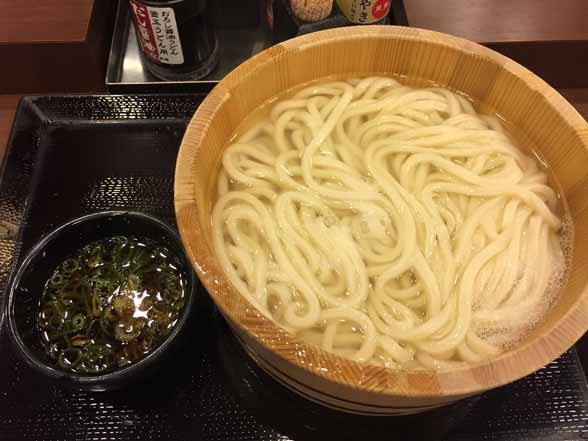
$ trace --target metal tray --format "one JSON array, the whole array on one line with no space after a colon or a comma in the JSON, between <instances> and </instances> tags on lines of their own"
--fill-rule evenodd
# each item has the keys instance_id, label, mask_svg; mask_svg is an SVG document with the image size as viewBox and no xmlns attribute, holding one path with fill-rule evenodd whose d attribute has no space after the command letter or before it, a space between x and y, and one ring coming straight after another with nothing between
<instances>
[{"instance_id":1,"label":"metal tray","mask_svg":"<svg viewBox=\"0 0 588 441\"><path fill-rule=\"evenodd\" d=\"M266 0L215 0L216 18L220 47L220 61L214 71L205 79L194 81L164 81L156 78L144 69L130 15L128 0L120 0L112 40L106 76L106 85L109 93L154 93L207 92L228 73L244 61L284 37L282 33L273 35L266 25L264 4ZM408 25L403 0L392 0L393 22L399 25ZM320 22L315 26L309 26L318 30L324 27ZM288 0L276 0L284 3Z\"/></svg>"},{"instance_id":2,"label":"metal tray","mask_svg":"<svg viewBox=\"0 0 588 441\"><path fill-rule=\"evenodd\" d=\"M206 79L195 81L164 81L156 78L144 69L138 44L131 20L128 0L120 0L112 40L106 76L106 86L110 93L131 93L156 92L160 93L181 92L204 92L209 90L229 72L244 61L271 44L268 30L261 16L260 0L218 0L216 18L220 49L220 63Z\"/></svg>"},{"instance_id":3,"label":"metal tray","mask_svg":"<svg viewBox=\"0 0 588 441\"><path fill-rule=\"evenodd\" d=\"M300 398L271 379L251 362L205 295L187 346L154 379L120 392L94 393L63 389L28 369L18 358L8 340L3 307L0 312L0 440L78 441L83 440L195 440L218 441L339 440L495 440L499 441L588 439L588 387L575 348L533 375L508 386L436 411L411 417L363 417L338 413ZM25 97L19 106L4 163L0 185L0 303L5 304L5 291L12 270L34 243L56 225L78 215L106 209L131 209L150 213L174 223L173 176L177 150L187 123L203 95L95 96Z\"/></svg>"}]
</instances>

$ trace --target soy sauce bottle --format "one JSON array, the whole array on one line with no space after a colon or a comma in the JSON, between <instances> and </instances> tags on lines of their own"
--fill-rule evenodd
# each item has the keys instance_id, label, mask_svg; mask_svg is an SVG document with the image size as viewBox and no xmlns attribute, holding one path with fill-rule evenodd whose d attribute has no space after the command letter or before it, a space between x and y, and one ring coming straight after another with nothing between
<instances>
[{"instance_id":1,"label":"soy sauce bottle","mask_svg":"<svg viewBox=\"0 0 588 441\"><path fill-rule=\"evenodd\" d=\"M142 51L142 57L146 68L156 77L165 80L196 80L207 76L214 68L218 62L219 56L218 40L213 24L208 0L129 0L138 41Z\"/></svg>"}]
</instances>

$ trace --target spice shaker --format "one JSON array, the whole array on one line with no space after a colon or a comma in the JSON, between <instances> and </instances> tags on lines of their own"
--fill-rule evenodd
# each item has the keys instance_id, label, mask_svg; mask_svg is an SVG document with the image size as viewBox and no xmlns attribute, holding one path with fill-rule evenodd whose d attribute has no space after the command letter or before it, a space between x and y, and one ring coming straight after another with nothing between
<instances>
[{"instance_id":1,"label":"spice shaker","mask_svg":"<svg viewBox=\"0 0 588 441\"><path fill-rule=\"evenodd\" d=\"M333 0L291 0L290 5L295 16L304 21L311 22L316 22L327 18L331 13L333 5Z\"/></svg>"},{"instance_id":2,"label":"spice shaker","mask_svg":"<svg viewBox=\"0 0 588 441\"><path fill-rule=\"evenodd\" d=\"M214 27L208 0L129 0L138 41L142 51L142 59L147 70L159 79L168 80L193 80L200 79L210 74L218 62L219 56L218 40Z\"/></svg>"}]
</instances>

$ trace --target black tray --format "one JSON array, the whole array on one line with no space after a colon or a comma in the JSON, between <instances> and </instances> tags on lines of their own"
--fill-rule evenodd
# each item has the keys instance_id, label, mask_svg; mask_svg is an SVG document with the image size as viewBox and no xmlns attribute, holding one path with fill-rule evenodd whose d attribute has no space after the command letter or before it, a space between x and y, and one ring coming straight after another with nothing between
<instances>
[{"instance_id":1,"label":"black tray","mask_svg":"<svg viewBox=\"0 0 588 441\"><path fill-rule=\"evenodd\" d=\"M184 351L152 381L115 393L91 393L62 389L37 375L19 361L8 340L3 308L0 313L0 441L25 440L262 440L408 440L433 439L456 440L575 440L588 438L588 392L584 374L575 349L540 371L514 384L424 415L403 418L365 417L344 415L308 402L275 383L248 359L210 302L205 301ZM171 96L28 97L21 100L3 168L0 195L0 301L5 304L5 288L11 271L31 245L57 224L75 216L104 209L133 209L154 214L173 223L173 174L177 150L187 122L201 100L202 95Z\"/></svg>"}]
</instances>

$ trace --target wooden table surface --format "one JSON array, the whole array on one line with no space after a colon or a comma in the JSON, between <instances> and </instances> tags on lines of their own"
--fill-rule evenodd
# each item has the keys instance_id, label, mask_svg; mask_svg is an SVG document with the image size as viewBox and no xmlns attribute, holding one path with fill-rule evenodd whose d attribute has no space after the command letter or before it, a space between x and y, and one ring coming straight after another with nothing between
<instances>
[{"instance_id":1,"label":"wooden table surface","mask_svg":"<svg viewBox=\"0 0 588 441\"><path fill-rule=\"evenodd\" d=\"M485 45L511 58L533 71L556 88L588 88L588 6L588 0L403 0L407 21L410 26L434 30L462 37Z\"/></svg>"},{"instance_id":2,"label":"wooden table surface","mask_svg":"<svg viewBox=\"0 0 588 441\"><path fill-rule=\"evenodd\" d=\"M13 43L47 42L67 42L84 41L88 30L93 6L93 0L3 0L2 4L2 12L0 16L0 41L4 44Z\"/></svg>"},{"instance_id":3,"label":"wooden table surface","mask_svg":"<svg viewBox=\"0 0 588 441\"><path fill-rule=\"evenodd\" d=\"M403 0L409 25L448 33L482 43L569 41L588 40L588 1L583 0L426 0Z\"/></svg>"},{"instance_id":4,"label":"wooden table surface","mask_svg":"<svg viewBox=\"0 0 588 441\"><path fill-rule=\"evenodd\" d=\"M117 1L113 0L0 0L0 58L2 66L0 70L0 94L85 92L103 89L107 61Z\"/></svg>"}]
</instances>

